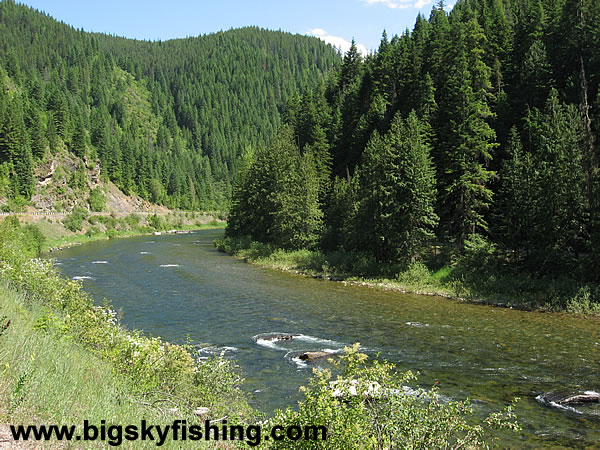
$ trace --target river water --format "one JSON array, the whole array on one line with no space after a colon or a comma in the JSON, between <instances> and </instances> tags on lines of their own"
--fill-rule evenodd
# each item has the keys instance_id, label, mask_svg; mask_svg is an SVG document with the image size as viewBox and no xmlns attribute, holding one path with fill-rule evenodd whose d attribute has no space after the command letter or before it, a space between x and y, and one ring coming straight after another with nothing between
<instances>
[{"instance_id":1,"label":"river water","mask_svg":"<svg viewBox=\"0 0 600 450\"><path fill-rule=\"evenodd\" d=\"M419 371L418 386L427 387L438 381L441 395L449 399L470 398L477 415L500 409L516 396L522 397L516 410L524 432L502 437L501 444L511 446L600 446L600 407L590 406L567 409L543 405L535 398L546 392L600 391L600 321L561 314L526 312L458 302L435 297L412 295L309 278L253 266L216 251L211 242L223 232L208 230L186 235L148 236L91 243L54 253L58 267L66 276L79 280L98 303L109 298L113 307L123 312L122 325L183 344L189 338L198 349L200 358L219 352L238 362L246 379L245 388L251 395L255 406L267 412L295 403L301 396L298 390L319 363L304 363L296 358L300 351L319 350L337 352L358 341L366 353L397 363L399 370ZM291 341L270 342L263 337L275 333L300 335Z\"/></svg>"}]
</instances>

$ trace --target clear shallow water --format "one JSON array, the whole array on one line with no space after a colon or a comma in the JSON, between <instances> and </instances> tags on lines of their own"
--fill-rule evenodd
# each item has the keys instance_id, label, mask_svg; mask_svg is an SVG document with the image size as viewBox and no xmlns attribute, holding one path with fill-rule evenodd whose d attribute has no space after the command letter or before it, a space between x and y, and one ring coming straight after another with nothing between
<instances>
[{"instance_id":1,"label":"clear shallow water","mask_svg":"<svg viewBox=\"0 0 600 450\"><path fill-rule=\"evenodd\" d=\"M600 322L565 315L529 312L460 303L439 298L404 294L307 278L256 267L217 252L211 243L222 231L203 231L187 235L141 237L91 243L52 254L64 275L81 281L84 287L99 303L108 297L115 308L123 311L122 323L132 329L140 329L175 343L184 343L188 335L200 350L200 358L217 351L238 361L247 380L244 388L253 395L255 406L268 412L299 400L298 387L306 382L316 363L304 363L295 358L300 351L318 350L339 351L345 346L359 341L367 353L381 356L396 363L400 369L420 371L418 383L425 388L439 380L442 394L452 399L470 398L477 413L483 415L506 404L515 396L521 397L517 411L524 428L522 435L502 435L502 443L511 446L600 446L600 407L582 407L577 411L561 410L542 405L534 399L540 393L552 391L571 392L589 390L600 391ZM272 333L299 334L301 338L273 343L260 338Z\"/></svg>"}]
</instances>

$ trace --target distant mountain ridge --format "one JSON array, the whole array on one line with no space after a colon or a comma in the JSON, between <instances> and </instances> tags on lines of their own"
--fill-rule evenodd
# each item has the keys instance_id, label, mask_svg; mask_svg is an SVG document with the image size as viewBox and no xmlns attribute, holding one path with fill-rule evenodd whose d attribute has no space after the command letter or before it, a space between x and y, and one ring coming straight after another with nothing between
<instances>
[{"instance_id":1,"label":"distant mountain ridge","mask_svg":"<svg viewBox=\"0 0 600 450\"><path fill-rule=\"evenodd\" d=\"M182 209L223 209L227 203L238 158L245 148L265 145L280 126L280 113L289 98L297 92L313 88L324 79L325 74L340 64L341 58L334 48L315 38L253 27L237 29L190 38L152 42L135 40L78 30L45 14L10 0L0 1L0 200L4 204L21 204L35 195L43 197L48 187L39 185L34 175L37 168L66 152L81 159L80 171L86 170L84 159L100 165L100 173L126 193L134 193L151 202ZM72 204L57 200L57 209Z\"/></svg>"}]
</instances>

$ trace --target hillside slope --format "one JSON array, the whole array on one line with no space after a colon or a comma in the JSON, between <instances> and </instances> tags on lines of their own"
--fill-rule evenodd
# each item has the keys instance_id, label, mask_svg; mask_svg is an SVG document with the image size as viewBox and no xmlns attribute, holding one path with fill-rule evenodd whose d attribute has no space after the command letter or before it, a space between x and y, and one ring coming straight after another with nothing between
<instances>
[{"instance_id":1,"label":"hillside slope","mask_svg":"<svg viewBox=\"0 0 600 450\"><path fill-rule=\"evenodd\" d=\"M265 145L281 123L278 114L293 93L316 86L329 70L340 64L340 57L334 49L315 38L253 28L246 28L191 38L162 42L139 41L77 30L42 13L10 0L0 1L0 198L6 209L22 204L33 196L43 196L43 188L35 176L40 166L49 165L62 151L100 167L101 176L115 184L127 195L134 193L146 200L173 208L194 209L222 209L227 203L238 158L245 148Z\"/></svg>"}]
</instances>

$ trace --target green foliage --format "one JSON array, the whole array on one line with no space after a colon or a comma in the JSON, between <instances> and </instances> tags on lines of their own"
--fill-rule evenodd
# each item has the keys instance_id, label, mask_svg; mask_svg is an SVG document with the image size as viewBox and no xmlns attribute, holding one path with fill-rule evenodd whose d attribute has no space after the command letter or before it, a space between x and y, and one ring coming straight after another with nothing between
<instances>
[{"instance_id":1,"label":"green foliage","mask_svg":"<svg viewBox=\"0 0 600 450\"><path fill-rule=\"evenodd\" d=\"M0 5L0 162L10 162L15 166L11 175L13 192L29 198L32 192L32 161L39 161L48 147L53 154L66 149L92 165L99 157L101 172L124 191L173 208L192 209L224 209L231 193L231 185L240 155L245 147L263 145L278 131L280 109L296 91L316 86L327 72L340 63L340 58L332 47L315 38L251 27L192 38L160 42L143 42L99 34L83 33L24 5L4 0Z\"/></svg>"},{"instance_id":2,"label":"green foliage","mask_svg":"<svg viewBox=\"0 0 600 450\"><path fill-rule=\"evenodd\" d=\"M31 249L34 255L39 256L41 253L46 239L45 237L37 225L33 224L27 224L23 229L24 240L23 241L23 246L28 249Z\"/></svg>"},{"instance_id":3,"label":"green foliage","mask_svg":"<svg viewBox=\"0 0 600 450\"><path fill-rule=\"evenodd\" d=\"M83 222L88 218L88 214L87 210L81 207L77 206L73 210L63 221L64 226L69 230L73 232L77 232L82 230L83 226Z\"/></svg>"},{"instance_id":4,"label":"green foliage","mask_svg":"<svg viewBox=\"0 0 600 450\"><path fill-rule=\"evenodd\" d=\"M311 153L301 154L294 141L291 127L283 127L269 147L257 151L256 155L249 154L235 184L227 232L227 236L239 236L241 232L258 240L269 241L286 248L310 247L316 243L320 235L322 224L322 213L318 203L319 186L314 157Z\"/></svg>"},{"instance_id":5,"label":"green foliage","mask_svg":"<svg viewBox=\"0 0 600 450\"><path fill-rule=\"evenodd\" d=\"M559 266L564 268L574 264L576 253L585 247L586 206L585 177L582 167L582 133L579 115L575 108L559 103L557 92L553 90L548 99L544 111L534 109L528 114L526 132L529 151L524 149L515 130L511 135L511 158L505 163L501 190L504 212L499 218L498 230L505 246L514 252L514 256L538 272L555 272Z\"/></svg>"},{"instance_id":6,"label":"green foliage","mask_svg":"<svg viewBox=\"0 0 600 450\"><path fill-rule=\"evenodd\" d=\"M315 230L320 248L328 252L340 250L368 254L379 261L406 266L418 259L433 267L450 266L464 256L463 269L474 270L472 243L481 236L495 251L488 270L527 271L528 276L560 279L564 274L583 282L598 280L600 162L598 158L600 83L600 62L596 42L600 7L592 0L557 2L514 2L479 0L460 0L448 15L441 4L434 7L428 20L419 15L413 29L391 38L384 32L378 51L364 59L353 46L345 55L340 68L312 90L291 97L283 116L302 154L313 153L319 188L318 204L324 223ZM286 227L290 212L273 198L291 198L292 183L275 184L274 179L253 180L262 176L256 167L270 171L270 157L257 150L247 182L240 182L233 191L229 236L251 235L255 240L295 249L277 230ZM439 244L454 251L432 256ZM271 146L270 152L280 152L280 146ZM300 226L290 219L292 229Z\"/></svg>"},{"instance_id":7,"label":"green foliage","mask_svg":"<svg viewBox=\"0 0 600 450\"><path fill-rule=\"evenodd\" d=\"M122 394L125 401L148 405L161 405L165 398L185 416L193 419L193 405L210 406L209 419L216 419L226 414L232 416L233 421L249 420L251 411L239 386L242 380L229 362L218 356L204 363L194 358L189 348L168 343L158 338L145 336L138 332L128 332L117 324L117 314L109 305L95 306L78 282L60 277L51 260L37 258L39 233L34 227L21 227L15 217L9 216L0 225L0 282L3 286L1 301L10 290L20 292L27 307L41 312L26 331L21 329L15 335L28 337L28 329L48 336L51 343L32 348L39 354L39 349L44 348L43 354L55 351L57 341L74 343L70 351L79 356L85 354L99 359L110 368L109 373L117 374L128 389ZM41 409L48 406L37 397L38 389L32 389L29 380L35 379L38 386L40 377L27 366L22 370L18 371L10 397L15 410L32 394L37 401L31 404ZM161 408L150 408L151 413L165 413ZM31 350L30 346L20 343L17 348ZM81 385L81 380L91 378L80 374L77 383ZM5 352L3 339L0 343L0 352ZM29 363L36 359L32 356L25 359ZM35 336L27 339L40 342ZM23 359L17 351L13 356ZM7 354L1 353L4 361ZM53 376L56 367L53 362ZM90 388L88 392L97 392Z\"/></svg>"},{"instance_id":8,"label":"green foliage","mask_svg":"<svg viewBox=\"0 0 600 450\"><path fill-rule=\"evenodd\" d=\"M100 212L105 210L106 206L106 199L100 187L95 187L97 188L91 190L88 199L88 203L91 211L96 212Z\"/></svg>"},{"instance_id":9,"label":"green foliage","mask_svg":"<svg viewBox=\"0 0 600 450\"><path fill-rule=\"evenodd\" d=\"M309 386L303 389L305 397L298 405L298 410L289 409L279 412L269 421L270 425L280 424L284 426L315 424L324 426L327 431L327 448L438 448L477 447L486 445L486 434L491 427L520 430L511 404L504 411L490 415L482 424L473 424L469 417L473 412L468 402L443 402L439 400L437 388L429 390L407 388L405 384L415 380L415 376L410 372L398 375L393 364L377 360L367 363L367 356L358 352L359 345L355 344L352 348L346 347L346 353L338 360L332 360L337 376L336 378L329 369L316 370ZM274 444L274 448L318 448L319 441L301 440L293 443L285 440Z\"/></svg>"},{"instance_id":10,"label":"green foliage","mask_svg":"<svg viewBox=\"0 0 600 450\"><path fill-rule=\"evenodd\" d=\"M12 215L5 218L0 224L0 259L7 261L14 259L34 258L39 256L44 243L45 238L38 227L32 224L21 227L18 218Z\"/></svg>"},{"instance_id":11,"label":"green foliage","mask_svg":"<svg viewBox=\"0 0 600 450\"><path fill-rule=\"evenodd\" d=\"M148 219L148 223L150 227L157 231L164 230L166 229L164 224L160 217L158 215L154 214Z\"/></svg>"},{"instance_id":12,"label":"green foliage","mask_svg":"<svg viewBox=\"0 0 600 450\"><path fill-rule=\"evenodd\" d=\"M433 231L439 219L433 210L436 194L434 168L429 154L430 150L422 125L415 113L411 112L406 122L398 115L394 120L388 133L382 138L375 132L365 151L363 164L359 172L360 182L355 240L361 249L373 252L378 259L408 261L415 258L425 243L434 236Z\"/></svg>"}]
</instances>

